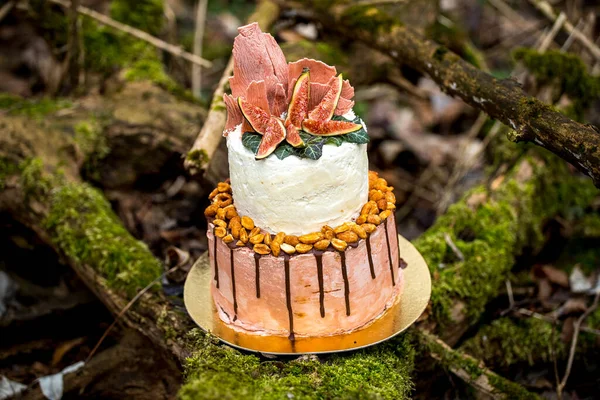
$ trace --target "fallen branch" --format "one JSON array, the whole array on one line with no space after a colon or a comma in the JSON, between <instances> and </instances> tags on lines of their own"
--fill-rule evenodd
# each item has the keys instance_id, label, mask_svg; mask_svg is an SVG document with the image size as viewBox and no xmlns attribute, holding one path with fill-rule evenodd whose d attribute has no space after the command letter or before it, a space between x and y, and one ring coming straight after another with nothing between
<instances>
[{"instance_id":1,"label":"fallen branch","mask_svg":"<svg viewBox=\"0 0 600 400\"><path fill-rule=\"evenodd\" d=\"M353 5L348 1L339 1L334 3L311 0L302 3L303 7L310 7L316 16L324 25L349 37L366 43L390 56L399 64L405 64L423 73L430 75L447 94L458 96L470 105L501 121L513 129L508 135L510 140L532 142L551 151L566 160L591 177L596 185L600 188L600 133L592 126L579 123L556 111L548 105L525 94L519 84L511 79L498 79L474 67L446 48L424 38L382 10L375 7ZM278 2L289 7L298 6L296 2L288 0L278 0Z\"/></svg>"},{"instance_id":2,"label":"fallen branch","mask_svg":"<svg viewBox=\"0 0 600 400\"><path fill-rule=\"evenodd\" d=\"M215 90L212 99L209 113L203 126L187 156L185 162L185 167L193 174L206 170L221 140L226 120L226 111L223 96L230 77L233 71L233 57L231 57ZM263 31L267 31L270 25L275 21L279 14L279 8L270 1L262 0L253 14L248 18L248 22L257 22Z\"/></svg>"},{"instance_id":3,"label":"fallen branch","mask_svg":"<svg viewBox=\"0 0 600 400\"><path fill-rule=\"evenodd\" d=\"M207 68L212 66L211 62L188 52L177 46L168 43L141 30L119 22L105 15L83 6L77 6L77 12L93 19L104 25L106 25L135 37L171 54L184 59L190 62ZM46 0L62 6L66 8L71 8L71 2L66 0Z\"/></svg>"}]
</instances>

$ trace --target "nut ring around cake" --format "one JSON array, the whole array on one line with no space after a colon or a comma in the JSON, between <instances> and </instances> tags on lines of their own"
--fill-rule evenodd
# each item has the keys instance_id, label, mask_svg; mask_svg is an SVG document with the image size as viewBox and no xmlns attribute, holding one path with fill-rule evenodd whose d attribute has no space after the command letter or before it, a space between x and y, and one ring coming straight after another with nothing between
<instances>
[{"instance_id":1,"label":"nut ring around cake","mask_svg":"<svg viewBox=\"0 0 600 400\"><path fill-rule=\"evenodd\" d=\"M213 301L210 288L213 284L214 271L207 255L202 256L192 268L185 283L184 294L185 305L193 320L204 330L210 332L222 341L232 346L247 350L270 354L310 354L327 353L354 350L376 344L388 339L402 332L415 322L424 311L429 301L431 290L431 280L428 268L422 256L412 244L401 236L398 236L399 249L408 266L404 269L404 285L397 302L379 318L369 325L350 333L323 337L298 337L294 342L283 336L256 335L241 332L234 329L221 320Z\"/></svg>"}]
</instances>

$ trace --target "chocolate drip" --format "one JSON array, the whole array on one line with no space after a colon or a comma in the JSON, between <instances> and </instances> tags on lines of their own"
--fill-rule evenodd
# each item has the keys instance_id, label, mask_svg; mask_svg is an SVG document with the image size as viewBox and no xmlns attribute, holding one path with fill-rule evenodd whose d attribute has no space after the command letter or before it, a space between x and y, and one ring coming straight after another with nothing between
<instances>
[{"instance_id":1,"label":"chocolate drip","mask_svg":"<svg viewBox=\"0 0 600 400\"><path fill-rule=\"evenodd\" d=\"M372 279L375 279L376 277L372 255L370 239L370 235L369 235L366 240L366 245L370 270Z\"/></svg>"},{"instance_id":2,"label":"chocolate drip","mask_svg":"<svg viewBox=\"0 0 600 400\"><path fill-rule=\"evenodd\" d=\"M399 238L397 233L396 235L396 245L398 249L398 264L400 269L404 269L407 267L407 263L405 261L401 256L401 250L399 244Z\"/></svg>"},{"instance_id":3,"label":"chocolate drip","mask_svg":"<svg viewBox=\"0 0 600 400\"><path fill-rule=\"evenodd\" d=\"M408 265L404 259L402 258L400 258L399 261L399 265L401 269L405 269Z\"/></svg>"},{"instance_id":4,"label":"chocolate drip","mask_svg":"<svg viewBox=\"0 0 600 400\"><path fill-rule=\"evenodd\" d=\"M350 305L349 292L350 294L349 286L349 282L347 273L346 262L345 252L340 252L341 260L342 274L344 281L344 286L345 286L344 290L345 300L346 310L346 314L348 317L351 313L350 309Z\"/></svg>"},{"instance_id":5,"label":"chocolate drip","mask_svg":"<svg viewBox=\"0 0 600 400\"><path fill-rule=\"evenodd\" d=\"M285 278L286 298L286 302L288 311L289 323L289 339L294 342L295 338L293 328L293 313L291 301L290 278L290 268L289 259L290 259L289 255L285 254L284 256Z\"/></svg>"},{"instance_id":6,"label":"chocolate drip","mask_svg":"<svg viewBox=\"0 0 600 400\"><path fill-rule=\"evenodd\" d=\"M256 297L260 299L260 261L261 255L257 253L254 253L255 264L255 268L256 288Z\"/></svg>"},{"instance_id":7,"label":"chocolate drip","mask_svg":"<svg viewBox=\"0 0 600 400\"><path fill-rule=\"evenodd\" d=\"M218 239L216 235L214 235L214 233L216 229L216 226L214 231L213 229L213 235L214 245L213 249L214 265L215 274L214 279L216 282L216 288L219 288L219 283L218 266L217 247Z\"/></svg>"},{"instance_id":8,"label":"chocolate drip","mask_svg":"<svg viewBox=\"0 0 600 400\"><path fill-rule=\"evenodd\" d=\"M390 268L392 283L394 287L395 285L395 279L394 275L393 264L391 254L391 250L390 245L388 232L387 221L384 221L383 224L384 224L386 239L387 247L388 257Z\"/></svg>"},{"instance_id":9,"label":"chocolate drip","mask_svg":"<svg viewBox=\"0 0 600 400\"><path fill-rule=\"evenodd\" d=\"M323 276L322 251L317 252L316 250L315 255L317 267L318 278L319 290L320 312L322 319L325 315L324 300L324 287Z\"/></svg>"},{"instance_id":10,"label":"chocolate drip","mask_svg":"<svg viewBox=\"0 0 600 400\"><path fill-rule=\"evenodd\" d=\"M236 293L235 275L234 258L233 249L230 249L231 269L232 294L233 295L234 317L234 322L237 318L237 312L238 306L237 304Z\"/></svg>"}]
</instances>

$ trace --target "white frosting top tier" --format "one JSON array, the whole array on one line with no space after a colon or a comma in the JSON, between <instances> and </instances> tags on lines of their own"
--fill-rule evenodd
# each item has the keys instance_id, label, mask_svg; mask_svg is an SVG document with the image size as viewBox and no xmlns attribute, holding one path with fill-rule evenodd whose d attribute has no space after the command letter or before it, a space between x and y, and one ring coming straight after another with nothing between
<instances>
[{"instance_id":1,"label":"white frosting top tier","mask_svg":"<svg viewBox=\"0 0 600 400\"><path fill-rule=\"evenodd\" d=\"M235 206L240 216L248 216L254 220L255 225L274 234L281 232L292 235L298 235L320 231L323 225L335 227L357 217L362 207L368 200L368 169L367 144L344 143L340 146L323 145L322 157L317 160L302 159L292 155L282 160L273 155L261 160L255 160L254 154L242 145L240 125L227 137L228 154L231 184Z\"/></svg>"}]
</instances>

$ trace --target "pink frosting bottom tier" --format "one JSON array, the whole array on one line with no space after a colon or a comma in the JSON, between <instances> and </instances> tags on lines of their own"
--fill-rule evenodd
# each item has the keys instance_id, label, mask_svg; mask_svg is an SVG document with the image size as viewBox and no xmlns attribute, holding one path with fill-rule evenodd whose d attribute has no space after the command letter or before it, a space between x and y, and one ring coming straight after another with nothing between
<instances>
[{"instance_id":1,"label":"pink frosting bottom tier","mask_svg":"<svg viewBox=\"0 0 600 400\"><path fill-rule=\"evenodd\" d=\"M232 328L249 333L297 337L333 335L350 332L367 325L376 319L397 300L403 284L397 235L393 216L389 216L366 240L360 240L356 247L350 247L343 253L333 250L288 256L283 253L277 258L271 255L259 256L247 247L231 248L217 237L216 256L212 223L208 232L210 261L215 273L211 290L220 318Z\"/></svg>"}]
</instances>

